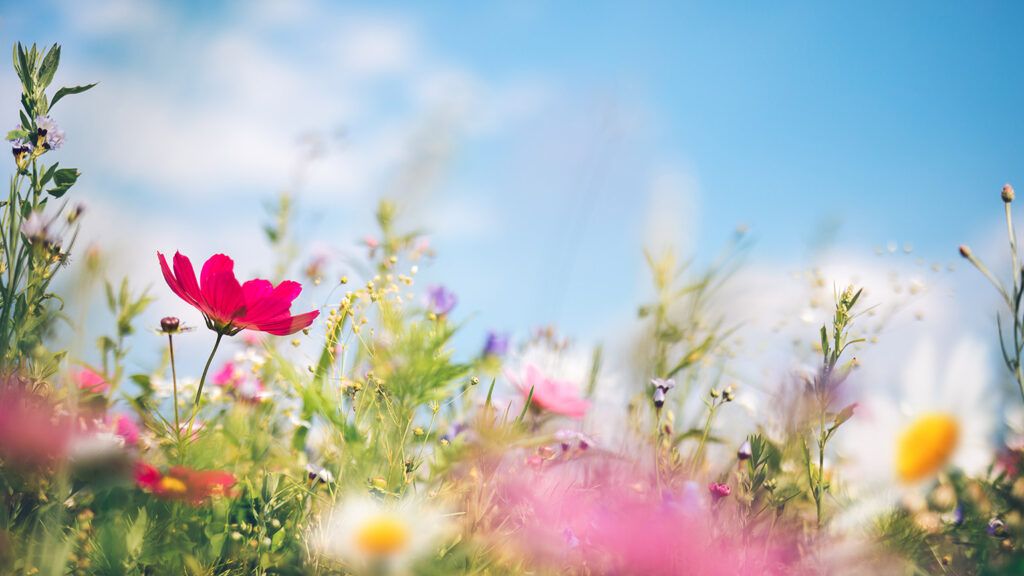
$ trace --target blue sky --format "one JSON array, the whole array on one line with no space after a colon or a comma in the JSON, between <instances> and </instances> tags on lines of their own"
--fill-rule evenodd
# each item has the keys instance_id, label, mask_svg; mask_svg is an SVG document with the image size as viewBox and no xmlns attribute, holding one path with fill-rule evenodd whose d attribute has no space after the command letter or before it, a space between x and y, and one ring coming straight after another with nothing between
<instances>
[{"instance_id":1,"label":"blue sky","mask_svg":"<svg viewBox=\"0 0 1024 576\"><path fill-rule=\"evenodd\" d=\"M647 290L640 251L644 245L671 243L705 261L740 224L750 226L757 243L750 257L759 273L789 274L836 257L886 270L871 258L876 247L911 244L916 264L953 264L961 241L993 248L1000 224L999 186L1021 176L1022 78L1017 40L1023 10L1015 3L746 3L742 9L721 2L607 3L506 2L480 3L316 2L159 3L106 0L97 3L45 2L6 6L0 14L0 42L62 42L65 56L58 83L102 82L96 90L62 104L57 118L69 129L62 157L85 172L78 194L93 208L86 235L113 255L112 275L130 273L162 297L152 315L189 314L160 284L152 252L180 248L199 260L218 250L235 256L242 274L268 270L258 239L262 200L288 184L300 134L313 131L324 137L327 152L312 165L299 199L300 236L314 246L336 246L348 254L372 227L372 208L378 197L402 186L402 172L419 159L427 170L407 197L407 223L428 228L441 257L424 272L424 281L443 281L461 294L460 311L473 315L462 341L475 347L489 327L522 332L551 321L583 339L600 340L627 323ZM979 281L961 278L935 281L948 306L953 289L961 300L985 289ZM0 82L14 124L16 88L9 72ZM910 257L900 266L917 275Z\"/></svg>"}]
</instances>

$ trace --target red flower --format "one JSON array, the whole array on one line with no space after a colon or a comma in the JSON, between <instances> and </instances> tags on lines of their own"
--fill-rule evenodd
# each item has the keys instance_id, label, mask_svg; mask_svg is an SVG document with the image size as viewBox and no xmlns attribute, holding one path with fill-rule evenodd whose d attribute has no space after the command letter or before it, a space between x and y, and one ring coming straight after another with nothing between
<instances>
[{"instance_id":1,"label":"red flower","mask_svg":"<svg viewBox=\"0 0 1024 576\"><path fill-rule=\"evenodd\" d=\"M234 275L232 259L222 254L215 254L204 263L198 282L190 260L179 253L175 253L173 275L163 254L158 253L163 275L170 288L182 299L202 312L209 328L222 334L233 335L244 329L266 332L276 335L289 335L308 327L318 315L318 310L292 316L290 310L291 304L301 291L301 284L293 281L283 281L275 287L268 280L256 279L240 284Z\"/></svg>"},{"instance_id":2,"label":"red flower","mask_svg":"<svg viewBox=\"0 0 1024 576\"><path fill-rule=\"evenodd\" d=\"M179 466L171 467L165 475L156 468L143 462L136 463L135 476L136 484L141 488L163 499L184 501L196 506L215 495L223 495L237 482L232 474L222 471L201 471Z\"/></svg>"}]
</instances>

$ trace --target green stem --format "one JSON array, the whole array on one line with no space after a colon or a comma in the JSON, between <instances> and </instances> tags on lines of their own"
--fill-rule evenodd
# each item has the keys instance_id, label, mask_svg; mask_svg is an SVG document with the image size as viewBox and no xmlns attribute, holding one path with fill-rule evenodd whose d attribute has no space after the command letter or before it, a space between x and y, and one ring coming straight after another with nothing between
<instances>
[{"instance_id":1,"label":"green stem","mask_svg":"<svg viewBox=\"0 0 1024 576\"><path fill-rule=\"evenodd\" d=\"M217 338L206 363L200 380L192 411L188 423L188 429L186 435L187 440L191 438L195 418L198 414L202 392L208 372L220 343L224 335L224 332L218 332Z\"/></svg>"},{"instance_id":2,"label":"green stem","mask_svg":"<svg viewBox=\"0 0 1024 576\"><path fill-rule=\"evenodd\" d=\"M178 390L176 380L176 372L173 342L173 335L168 332L169 349L172 378L175 431L176 437L180 437L180 426L178 400Z\"/></svg>"},{"instance_id":3,"label":"green stem","mask_svg":"<svg viewBox=\"0 0 1024 576\"><path fill-rule=\"evenodd\" d=\"M696 473L698 465L703 459L703 453L707 438L708 438L713 419L717 408L717 405L713 399L710 405L709 403L709 409L708 414L702 434L701 438L694 456L692 467L692 473Z\"/></svg>"}]
</instances>

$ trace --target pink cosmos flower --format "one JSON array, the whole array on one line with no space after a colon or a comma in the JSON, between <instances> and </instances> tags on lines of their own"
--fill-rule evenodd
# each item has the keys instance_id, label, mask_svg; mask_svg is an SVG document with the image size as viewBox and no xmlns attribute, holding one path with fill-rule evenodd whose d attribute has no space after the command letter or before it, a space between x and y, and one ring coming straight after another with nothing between
<instances>
[{"instance_id":1,"label":"pink cosmos flower","mask_svg":"<svg viewBox=\"0 0 1024 576\"><path fill-rule=\"evenodd\" d=\"M276 335L289 335L309 327L320 311L313 311L293 316L290 311L291 304L301 291L301 283L285 280L275 287L268 280L254 279L242 284L235 278L232 259L222 254L215 254L204 263L198 282L190 260L177 252L173 259L174 268L173 275L163 254L158 253L163 275L170 288L182 299L202 312L209 328L221 334L233 335L244 329L260 331Z\"/></svg>"},{"instance_id":2,"label":"pink cosmos flower","mask_svg":"<svg viewBox=\"0 0 1024 576\"><path fill-rule=\"evenodd\" d=\"M74 373L73 377L79 389L83 391L95 394L105 394L110 388L110 384L98 373L88 368L84 368Z\"/></svg>"},{"instance_id":3,"label":"pink cosmos flower","mask_svg":"<svg viewBox=\"0 0 1024 576\"><path fill-rule=\"evenodd\" d=\"M126 446L137 446L140 435L140 431L138 426L132 418L124 414L118 414L112 418L112 427L115 434L124 439Z\"/></svg>"},{"instance_id":4,"label":"pink cosmos flower","mask_svg":"<svg viewBox=\"0 0 1024 576\"><path fill-rule=\"evenodd\" d=\"M542 410L576 419L581 419L590 407L591 402L581 396L578 386L571 382L553 379L543 374L536 366L530 364L525 367L525 373L523 377L508 376L525 398L529 396L533 389L531 403Z\"/></svg>"}]
</instances>

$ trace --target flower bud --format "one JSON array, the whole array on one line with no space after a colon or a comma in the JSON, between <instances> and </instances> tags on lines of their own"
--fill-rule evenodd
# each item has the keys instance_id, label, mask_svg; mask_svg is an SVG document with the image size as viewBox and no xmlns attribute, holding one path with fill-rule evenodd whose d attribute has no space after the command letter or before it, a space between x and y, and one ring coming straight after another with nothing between
<instances>
[{"instance_id":1,"label":"flower bud","mask_svg":"<svg viewBox=\"0 0 1024 576\"><path fill-rule=\"evenodd\" d=\"M715 482L711 482L708 486L709 491L716 502L730 495L732 490L728 484Z\"/></svg>"},{"instance_id":2,"label":"flower bud","mask_svg":"<svg viewBox=\"0 0 1024 576\"><path fill-rule=\"evenodd\" d=\"M180 320L176 317L169 317L171 316L162 318L160 322L161 330L166 333L174 333L178 331L180 327Z\"/></svg>"},{"instance_id":3,"label":"flower bud","mask_svg":"<svg viewBox=\"0 0 1024 576\"><path fill-rule=\"evenodd\" d=\"M1012 186L1007 183L1002 187L1001 194L1002 199L1006 203L1010 203L1014 200L1015 196L1015 192Z\"/></svg>"},{"instance_id":4,"label":"flower bud","mask_svg":"<svg viewBox=\"0 0 1024 576\"><path fill-rule=\"evenodd\" d=\"M749 460L752 456L752 451L751 446L749 441L745 441L737 450L737 458L742 461Z\"/></svg>"},{"instance_id":5,"label":"flower bud","mask_svg":"<svg viewBox=\"0 0 1024 576\"><path fill-rule=\"evenodd\" d=\"M986 530L989 535L994 537L1001 538L1006 535L1005 524L1000 518L992 518L988 523Z\"/></svg>"},{"instance_id":6,"label":"flower bud","mask_svg":"<svg viewBox=\"0 0 1024 576\"><path fill-rule=\"evenodd\" d=\"M960 245L959 248L960 255L965 258L970 258L972 255L972 251L968 246L964 245Z\"/></svg>"}]
</instances>

